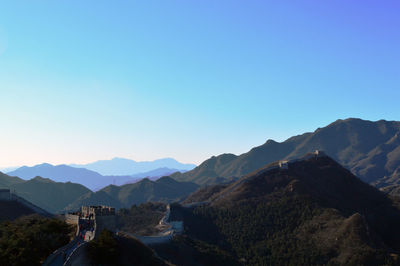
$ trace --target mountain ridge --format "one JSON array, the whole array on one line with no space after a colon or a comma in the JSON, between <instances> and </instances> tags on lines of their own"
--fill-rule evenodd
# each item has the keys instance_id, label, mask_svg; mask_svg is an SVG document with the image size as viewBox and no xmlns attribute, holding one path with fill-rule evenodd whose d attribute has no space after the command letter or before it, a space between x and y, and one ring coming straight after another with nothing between
<instances>
[{"instance_id":1,"label":"mountain ridge","mask_svg":"<svg viewBox=\"0 0 400 266\"><path fill-rule=\"evenodd\" d=\"M235 258L239 264L244 261L249 265L360 265L397 265L400 252L400 242L397 236L400 232L398 225L400 218L399 202L389 197L374 187L362 181L333 159L325 155L310 154L285 164L276 161L261 168L230 184L204 187L190 195L183 203L188 205L171 204L170 219L183 221L185 225L185 236L192 242L202 242L219 252L227 252ZM179 256L169 257L172 263L178 264ZM178 247L182 244L177 239L173 244ZM168 244L159 249L168 249Z\"/></svg>"},{"instance_id":2,"label":"mountain ridge","mask_svg":"<svg viewBox=\"0 0 400 266\"><path fill-rule=\"evenodd\" d=\"M226 154L211 157L194 169L182 174L176 173L170 176L180 181L189 181L204 185L217 178L229 178L234 177L238 178L251 172L273 161L296 158L308 152L316 150L323 150L329 155L366 182L371 183L379 182L383 178L390 179L390 184L400 183L400 143L399 139L400 133L400 122L394 121L379 120L374 122L355 118L339 119L325 127L319 128L313 132L309 132L291 137L284 141L278 142L269 139L263 144L253 148L248 152L240 155Z\"/></svg>"},{"instance_id":3,"label":"mountain ridge","mask_svg":"<svg viewBox=\"0 0 400 266\"><path fill-rule=\"evenodd\" d=\"M150 177L154 179L176 172L182 171L184 170L165 168L158 168L148 172L141 173L131 176L104 176L94 171L89 170L85 168L78 168L63 164L59 165L54 165L46 163L42 163L31 167L25 166L19 168L13 171L8 173L8 175L17 176L25 180L33 179L37 177L46 178L56 182L67 182L78 183L94 191L99 190L111 184L118 185L122 185L128 183L134 183L145 177Z\"/></svg>"},{"instance_id":4,"label":"mountain ridge","mask_svg":"<svg viewBox=\"0 0 400 266\"><path fill-rule=\"evenodd\" d=\"M20 178L7 175L0 172L0 188L9 188L12 192L30 202L51 213L57 213L63 209L71 202L90 191L89 189L80 184L73 183L69 182L65 183L60 182L56 182L47 178L36 177L29 180L24 180Z\"/></svg>"},{"instance_id":5,"label":"mountain ridge","mask_svg":"<svg viewBox=\"0 0 400 266\"><path fill-rule=\"evenodd\" d=\"M72 164L69 166L78 167L82 167L90 170L95 171L103 175L133 175L154 170L158 168L166 167L168 168L184 170L190 170L197 166L193 164L187 164L181 163L176 160L172 158L163 158L151 161L137 161L129 159L116 157L110 160L101 160L86 164Z\"/></svg>"},{"instance_id":6,"label":"mountain ridge","mask_svg":"<svg viewBox=\"0 0 400 266\"><path fill-rule=\"evenodd\" d=\"M103 176L96 172L83 168L78 168L69 166L64 164L58 165L54 165L46 163L42 163L31 167L25 166L19 168L11 172L7 173L8 175L17 176L25 180L29 180L38 176L50 179L57 182L67 182L78 183L93 190L99 189L115 181L117 178L121 183L126 182L132 178L123 176L113 177Z\"/></svg>"},{"instance_id":7,"label":"mountain ridge","mask_svg":"<svg viewBox=\"0 0 400 266\"><path fill-rule=\"evenodd\" d=\"M121 186L109 185L96 192L88 192L66 206L65 210L76 210L83 205L108 205L117 208L129 208L134 204L138 204L149 201L154 201L171 202L182 198L195 191L199 186L190 182L179 182L167 176L165 176L153 181L147 178L145 178L135 183L123 185Z\"/></svg>"},{"instance_id":8,"label":"mountain ridge","mask_svg":"<svg viewBox=\"0 0 400 266\"><path fill-rule=\"evenodd\" d=\"M185 169L163 167L168 163L173 165L185 167L190 170L195 165L186 164L182 164L171 158L165 158L149 162L138 162L138 164L145 163L150 170L146 172L140 172L135 174L123 175L103 175L95 171L83 167L79 165L76 167L64 164L54 165L47 163L43 163L32 166L22 166L6 174L12 176L17 176L25 180L28 180L38 176L50 179L57 182L70 182L82 184L92 190L96 191L111 184L120 185L136 182L145 177L150 177L154 179L171 174L175 172L185 172ZM120 158L113 158L118 161L122 160L130 163L132 160ZM152 168L157 164L163 166L158 168ZM111 161L104 161L108 163Z\"/></svg>"}]
</instances>

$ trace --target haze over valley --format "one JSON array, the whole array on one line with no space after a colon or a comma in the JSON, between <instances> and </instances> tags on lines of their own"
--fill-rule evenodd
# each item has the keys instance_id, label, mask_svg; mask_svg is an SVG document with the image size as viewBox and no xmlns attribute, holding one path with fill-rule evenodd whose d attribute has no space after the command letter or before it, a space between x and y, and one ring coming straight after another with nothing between
<instances>
[{"instance_id":1,"label":"haze over valley","mask_svg":"<svg viewBox=\"0 0 400 266\"><path fill-rule=\"evenodd\" d=\"M177 172L184 172L193 169L196 165L186 164L182 164L171 158L161 159L150 162L136 162L132 160L119 158L113 158L115 159L99 161L88 165L53 165L45 163L30 167L24 166L7 173L8 175L17 176L23 179L28 180L38 176L50 179L57 182L68 182L79 183L93 190L98 190L110 184L116 185L120 185L129 183L133 183L143 178L152 178L154 179ZM103 168L103 172L109 173L109 175L101 175L100 173L93 171L93 169L100 170ZM123 176L122 173L130 173Z\"/></svg>"}]
</instances>

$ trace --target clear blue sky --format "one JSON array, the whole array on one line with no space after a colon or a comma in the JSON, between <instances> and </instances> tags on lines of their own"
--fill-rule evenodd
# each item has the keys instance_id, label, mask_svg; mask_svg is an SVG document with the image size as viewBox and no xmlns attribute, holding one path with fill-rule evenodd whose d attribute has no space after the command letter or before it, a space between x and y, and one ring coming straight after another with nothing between
<instances>
[{"instance_id":1,"label":"clear blue sky","mask_svg":"<svg viewBox=\"0 0 400 266\"><path fill-rule=\"evenodd\" d=\"M339 118L356 117L372 120L400 120L400 1L350 1L346 0L324 1L214 1L149 1L30 1L3 1L0 10L0 166L41 163L81 163L118 156L141 160L150 160L163 157L173 157L183 162L199 163L211 156L226 152L241 153L263 143L269 138L282 141L291 136L322 127Z\"/></svg>"}]
</instances>

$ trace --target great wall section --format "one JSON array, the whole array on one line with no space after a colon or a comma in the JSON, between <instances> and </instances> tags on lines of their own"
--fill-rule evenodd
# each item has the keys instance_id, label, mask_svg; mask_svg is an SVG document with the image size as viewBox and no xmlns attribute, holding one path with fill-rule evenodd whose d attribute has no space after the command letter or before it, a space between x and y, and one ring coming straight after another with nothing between
<instances>
[{"instance_id":1,"label":"great wall section","mask_svg":"<svg viewBox=\"0 0 400 266\"><path fill-rule=\"evenodd\" d=\"M157 226L160 231L159 235L149 236L141 236L122 231L118 232L119 235L132 237L137 239L146 245L150 245L166 243L173 239L174 234L179 234L183 232L183 221L170 221L170 206L168 203L165 214L162 218Z\"/></svg>"},{"instance_id":2,"label":"great wall section","mask_svg":"<svg viewBox=\"0 0 400 266\"><path fill-rule=\"evenodd\" d=\"M152 236L142 236L122 231L117 231L116 224L115 209L110 207L102 206L82 206L80 214L66 214L65 219L66 223L78 225L75 239L65 246L56 251L47 259L43 265L62 265L66 266L75 265L84 265L90 263L85 260L83 255L88 243L92 240L104 229L110 230L121 236L134 238L149 246L157 244L162 244L171 241L175 234L180 234L184 231L183 221L170 221L170 217L171 209L169 204L168 204L164 215L157 225L160 233ZM270 171L278 169L287 170L292 163L313 158L327 156L321 151L317 150L299 159L295 159L286 161L279 161L263 169L259 170L255 176ZM214 200L222 198L228 193L233 190L239 185L244 182L248 182L250 178L243 178L217 195ZM190 208L202 205L206 205L210 203L208 200L203 202L195 202L183 205L181 207ZM81 225L86 224L89 219L89 230L83 229Z\"/></svg>"},{"instance_id":3,"label":"great wall section","mask_svg":"<svg viewBox=\"0 0 400 266\"><path fill-rule=\"evenodd\" d=\"M116 230L115 209L110 207L102 206L82 206L80 212L65 214L64 219L68 224L75 225L77 229L75 235L75 237L71 242L52 253L42 265L50 265L54 266L65 265L82 265L81 256L90 241L96 238L96 237L102 230L107 229L114 231Z\"/></svg>"},{"instance_id":4,"label":"great wall section","mask_svg":"<svg viewBox=\"0 0 400 266\"><path fill-rule=\"evenodd\" d=\"M64 218L67 223L77 227L75 237L71 242L55 251L49 256L43 264L45 266L59 266L84 265L89 263L84 256L88 243L98 236L102 230L107 229L114 232L120 236L133 238L139 240L145 245L149 245L165 243L171 240L175 234L183 233L183 221L169 221L170 217L170 205L167 205L166 212L156 227L161 231L158 235L150 236L140 236L128 232L118 231L116 224L115 208L103 206L82 206L80 212L65 214Z\"/></svg>"}]
</instances>

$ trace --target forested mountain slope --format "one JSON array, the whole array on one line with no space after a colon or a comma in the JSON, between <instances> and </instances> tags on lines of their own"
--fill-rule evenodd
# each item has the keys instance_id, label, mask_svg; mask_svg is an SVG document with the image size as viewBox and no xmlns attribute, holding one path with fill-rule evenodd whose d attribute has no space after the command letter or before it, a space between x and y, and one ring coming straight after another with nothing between
<instances>
[{"instance_id":1,"label":"forested mountain slope","mask_svg":"<svg viewBox=\"0 0 400 266\"><path fill-rule=\"evenodd\" d=\"M288 164L288 169L276 167L276 163L254 172L227 186L218 186L214 190L209 187L198 191L188 198L201 200L209 203L191 208L183 207L176 204L171 207L171 220L183 220L185 225L185 234L190 240L181 240L186 243L191 242L202 243L216 254L228 253L235 258L238 263L272 265L312 265L316 264L363 265L399 264L400 245L399 234L400 212L395 202L377 189L363 182L328 156L311 156ZM169 246L160 246L160 251L165 250ZM179 246L179 241L172 244Z\"/></svg>"},{"instance_id":2,"label":"forested mountain slope","mask_svg":"<svg viewBox=\"0 0 400 266\"><path fill-rule=\"evenodd\" d=\"M149 201L173 202L186 196L195 191L199 186L193 183L187 182L179 182L169 177L163 177L155 181L152 181L146 178L136 183L119 186L110 185L96 192L90 192L82 196L65 208L68 210L76 210L83 205L106 205L116 207L116 208L129 207L134 204L138 204Z\"/></svg>"},{"instance_id":3,"label":"forested mountain slope","mask_svg":"<svg viewBox=\"0 0 400 266\"><path fill-rule=\"evenodd\" d=\"M89 189L81 185L68 182L67 183L55 182L49 179L38 177L36 177L30 180L23 180L17 177L10 176L0 173L0 188L9 188L14 193L51 213L56 213L61 211L69 204L90 191Z\"/></svg>"}]
</instances>

